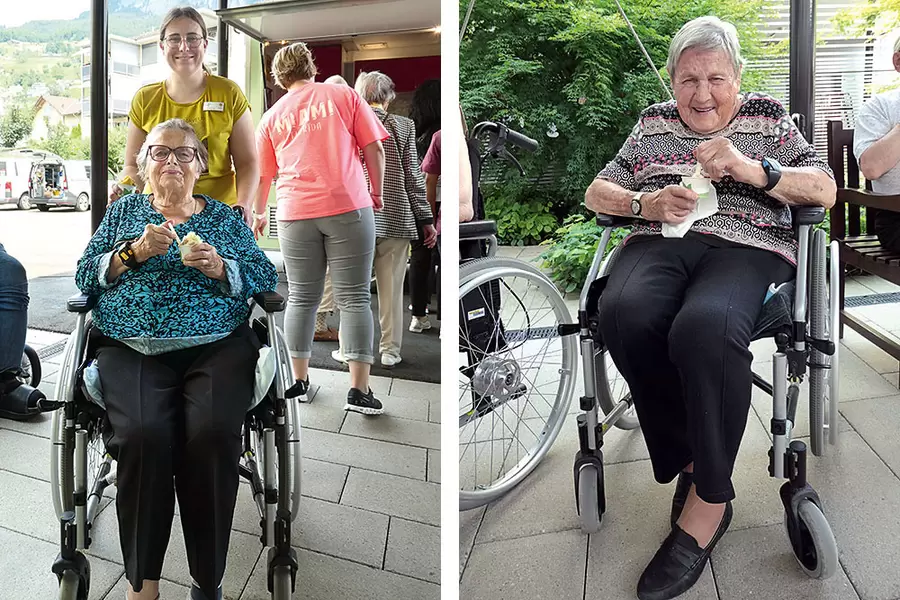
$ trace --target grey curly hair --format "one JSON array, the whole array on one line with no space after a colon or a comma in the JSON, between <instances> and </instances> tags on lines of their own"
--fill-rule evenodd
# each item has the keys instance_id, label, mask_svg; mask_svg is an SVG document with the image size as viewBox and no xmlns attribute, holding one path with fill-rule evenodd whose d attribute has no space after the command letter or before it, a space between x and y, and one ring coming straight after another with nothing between
<instances>
[{"instance_id":1,"label":"grey curly hair","mask_svg":"<svg viewBox=\"0 0 900 600\"><path fill-rule=\"evenodd\" d=\"M675 69L682 54L688 49L713 50L726 51L732 63L735 75L739 75L744 61L742 57L736 28L731 23L725 22L713 16L704 16L692 20L687 23L676 33L670 45L666 68L671 79L675 77Z\"/></svg>"},{"instance_id":2,"label":"grey curly hair","mask_svg":"<svg viewBox=\"0 0 900 600\"><path fill-rule=\"evenodd\" d=\"M158 124L154 127L148 133L137 155L137 161L138 173L141 179L146 182L148 177L148 170L147 170L149 158L148 153L151 139L155 133L166 130L177 130L183 132L186 138L186 142L197 150L197 160L199 164L199 169L198 173L202 173L206 169L208 162L208 150L200 140L193 127L185 121L177 118L173 118Z\"/></svg>"}]
</instances>

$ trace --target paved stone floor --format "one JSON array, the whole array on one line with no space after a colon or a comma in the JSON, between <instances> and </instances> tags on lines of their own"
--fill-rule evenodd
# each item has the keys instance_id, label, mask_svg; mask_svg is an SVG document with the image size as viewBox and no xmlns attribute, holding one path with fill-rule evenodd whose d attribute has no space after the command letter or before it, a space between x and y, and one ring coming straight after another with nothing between
<instances>
[{"instance_id":1,"label":"paved stone floor","mask_svg":"<svg viewBox=\"0 0 900 600\"><path fill-rule=\"evenodd\" d=\"M344 412L346 374L315 369L310 376L316 390L312 403L301 407L303 470L301 511L292 531L300 565L295 597L312 600L348 599L425 600L440 598L440 495L440 386L405 380L375 377L371 385L385 405L386 415L374 419ZM55 597L56 581L49 569L58 552L59 528L52 509L49 479L49 414L23 424L0 419L0 544L5 559L0 560L0 600L41 600ZM266 600L265 555L260 544L257 513L246 484L241 484L223 590L227 599ZM89 551L92 573L90 600L123 599L125 586L114 504L106 500L94 526L94 541ZM164 569L161 596L163 600L186 598L190 584L180 523L176 517ZM60 353L42 360L45 393L53 396ZM39 350L63 339L60 334L30 330L27 342Z\"/></svg>"},{"instance_id":2,"label":"paved stone floor","mask_svg":"<svg viewBox=\"0 0 900 600\"><path fill-rule=\"evenodd\" d=\"M899 363L848 328L841 352L841 438L825 457L808 456L808 477L822 498L839 546L841 570L826 582L809 580L797 566L782 526L783 511L777 494L781 482L768 477L766 469L772 399L757 390L733 476L737 494L733 523L712 556L712 566L683 598L699 600L791 599L900 600L900 452L896 433L900 427ZM634 598L637 579L667 533L669 508L674 484L665 487L654 482L641 432L610 431L604 445L607 510L598 534L588 536L581 533L574 502L572 463L578 446L575 424L577 405L573 402L569 419L546 458L526 480L506 496L485 507L460 514L460 597L467 600L494 599L625 600ZM900 303L865 306L854 311L900 338ZM847 296L898 292L900 288L873 277L861 277L848 282ZM754 344L754 369L770 380L773 342L767 339ZM501 255L533 258L541 250L502 248ZM808 436L808 418L800 417L795 437ZM806 383L797 415L806 415ZM577 300L570 300L570 309L577 308Z\"/></svg>"}]
</instances>

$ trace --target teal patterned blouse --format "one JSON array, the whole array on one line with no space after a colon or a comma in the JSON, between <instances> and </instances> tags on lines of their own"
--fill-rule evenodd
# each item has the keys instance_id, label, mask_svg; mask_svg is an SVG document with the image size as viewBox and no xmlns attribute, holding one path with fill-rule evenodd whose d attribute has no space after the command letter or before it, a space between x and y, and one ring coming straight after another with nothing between
<instances>
[{"instance_id":1,"label":"teal patterned blouse","mask_svg":"<svg viewBox=\"0 0 900 600\"><path fill-rule=\"evenodd\" d=\"M277 274L275 267L258 247L250 230L235 211L223 203L205 196L206 206L184 223L175 226L175 232L181 238L193 231L216 250L226 264L227 281L217 281L182 263L177 245L174 241L165 255L151 257L139 269L126 271L111 283L105 282L114 249L122 242L139 238L148 222L161 226L167 219L150 205L149 195L133 194L121 198L109 207L103 220L78 263L75 285L84 293L98 298L92 314L94 323L104 335L116 339L145 354L155 354L211 342L225 337L249 317L248 298L259 292L276 290Z\"/></svg>"}]
</instances>

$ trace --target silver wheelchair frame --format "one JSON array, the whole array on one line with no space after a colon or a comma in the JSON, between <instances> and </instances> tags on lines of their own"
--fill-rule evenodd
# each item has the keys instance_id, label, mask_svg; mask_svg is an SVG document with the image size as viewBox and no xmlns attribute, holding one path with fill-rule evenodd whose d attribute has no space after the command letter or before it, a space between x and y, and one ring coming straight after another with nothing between
<instances>
[{"instance_id":1,"label":"silver wheelchair frame","mask_svg":"<svg viewBox=\"0 0 900 600\"><path fill-rule=\"evenodd\" d=\"M806 444L800 440L791 441L801 383L809 365L811 374L810 399L810 435L813 454L820 456L826 453L825 432L830 446L838 442L839 316L839 252L836 241L831 244L830 277L830 302L824 306L825 231L811 232L812 225L823 221L825 210L819 207L800 207L794 214L799 248L790 327L774 334L777 348L773 361L773 383L769 384L754 372L753 383L773 397L772 446L769 451L769 476L788 480L779 491L785 510L785 526L797 561L809 577L826 579L838 570L838 552L830 526L825 518L821 499L806 479ZM600 337L596 319L600 294L617 255L618 247L603 259L613 228L629 225L633 220L597 214L597 223L604 229L580 296L578 322L585 395L580 398L581 413L577 418L580 447L575 457L574 470L576 505L584 533L598 533L605 506L602 448L604 435L614 426L625 430L639 427L630 393L619 399L611 398L605 358L607 354ZM827 414L822 411L824 376L829 375L829 405ZM597 408L602 408L605 415L602 421ZM754 336L758 339L774 336L770 334ZM809 302L808 290L812 290L813 302ZM822 311L829 310L826 323Z\"/></svg>"},{"instance_id":2,"label":"silver wheelchair frame","mask_svg":"<svg viewBox=\"0 0 900 600\"><path fill-rule=\"evenodd\" d=\"M274 291L255 294L250 306L257 305L265 311L268 344L274 356L275 374L273 382L264 398L248 410L243 429L244 449L239 467L241 476L249 481L260 519L262 544L268 548L268 589L273 600L288 600L294 591L298 566L296 552L291 546L291 523L299 513L301 468L300 421L297 403L285 399L285 390L294 382L285 338L276 323L275 314L284 310L285 300ZM92 542L90 534L105 488L116 483L116 466L112 457L103 448L102 459L92 485L88 490L88 445L95 442L103 443L98 430L93 432L93 439L89 440L89 427L99 427L97 416L83 428L79 418L89 410L99 414L106 411L91 401L77 398L78 370L86 358L89 323L87 317L96 299L83 295L75 295L67 301L67 311L78 313L76 326L67 343L57 382L56 397L63 406L53 412L51 426L51 486L54 509L60 524L60 551L51 570L59 579L59 600L87 600L90 586L90 565L83 551L89 548Z\"/></svg>"}]
</instances>

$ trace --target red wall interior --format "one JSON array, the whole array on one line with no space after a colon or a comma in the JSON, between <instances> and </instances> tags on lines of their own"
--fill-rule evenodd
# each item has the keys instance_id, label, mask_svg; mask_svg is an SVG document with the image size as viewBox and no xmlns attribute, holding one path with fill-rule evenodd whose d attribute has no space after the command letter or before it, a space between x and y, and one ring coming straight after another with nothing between
<instances>
[{"instance_id":1,"label":"red wall interior","mask_svg":"<svg viewBox=\"0 0 900 600\"><path fill-rule=\"evenodd\" d=\"M333 75L342 75L342 47L339 45L319 46L310 47L316 65L317 71L316 81L320 82Z\"/></svg>"},{"instance_id":2,"label":"red wall interior","mask_svg":"<svg viewBox=\"0 0 900 600\"><path fill-rule=\"evenodd\" d=\"M377 70L387 75L394 81L396 93L412 92L427 79L440 79L440 56L421 57L359 61L355 62L355 76L364 71L373 71Z\"/></svg>"}]
</instances>

